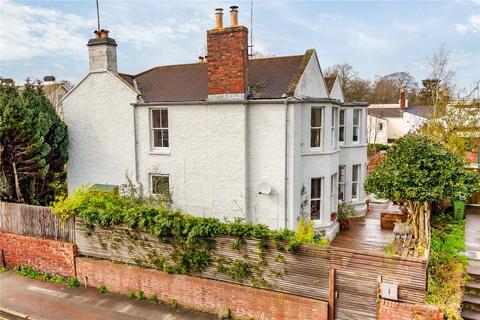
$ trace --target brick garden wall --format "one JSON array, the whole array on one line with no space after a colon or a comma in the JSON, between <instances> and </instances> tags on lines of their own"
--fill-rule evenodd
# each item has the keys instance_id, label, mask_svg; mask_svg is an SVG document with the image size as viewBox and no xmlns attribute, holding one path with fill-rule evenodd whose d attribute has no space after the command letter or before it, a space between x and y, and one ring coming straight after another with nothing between
<instances>
[{"instance_id":1,"label":"brick garden wall","mask_svg":"<svg viewBox=\"0 0 480 320\"><path fill-rule=\"evenodd\" d=\"M144 269L115 263L105 260L96 260L80 257L76 257L77 277L83 283L86 277L89 286L98 287L104 284L110 291L124 293L141 289L148 296L155 294L162 301L169 302L175 299L179 304L216 314L223 307L228 307L235 316L247 318L277 320L297 319L308 320L328 320L328 302L317 300L230 283L184 275L178 275L170 274L151 269Z\"/></svg>"},{"instance_id":2,"label":"brick garden wall","mask_svg":"<svg viewBox=\"0 0 480 320\"><path fill-rule=\"evenodd\" d=\"M442 320L444 319L443 315L436 306L430 305L411 304L395 302L393 301L381 300L379 308L379 320Z\"/></svg>"},{"instance_id":3,"label":"brick garden wall","mask_svg":"<svg viewBox=\"0 0 480 320\"><path fill-rule=\"evenodd\" d=\"M19 265L28 266L40 272L48 272L52 274L75 277L75 252L76 254L75 244L39 238L25 236L8 233L0 232L0 250L3 251L3 256L6 266L10 268Z\"/></svg>"}]
</instances>

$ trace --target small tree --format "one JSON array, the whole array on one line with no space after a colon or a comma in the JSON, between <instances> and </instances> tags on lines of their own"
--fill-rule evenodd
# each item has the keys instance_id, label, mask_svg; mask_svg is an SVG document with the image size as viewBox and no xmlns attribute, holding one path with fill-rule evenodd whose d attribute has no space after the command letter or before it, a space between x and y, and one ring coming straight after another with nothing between
<instances>
[{"instance_id":1,"label":"small tree","mask_svg":"<svg viewBox=\"0 0 480 320\"><path fill-rule=\"evenodd\" d=\"M422 243L429 240L431 202L440 200L469 196L480 190L480 175L466 169L464 160L440 144L427 137L416 134L409 134L395 141L387 152L385 159L370 171L364 186L366 192L375 194L379 197L391 200L399 204L403 212L407 213L412 224L415 239L420 239Z\"/></svg>"},{"instance_id":2,"label":"small tree","mask_svg":"<svg viewBox=\"0 0 480 320\"><path fill-rule=\"evenodd\" d=\"M67 160L67 151L68 139L66 126L59 118L50 102L43 94L41 86L34 86L27 82L23 92L19 94L14 84L9 82L0 81L0 199L5 201L24 202L34 204L47 204L54 199L54 193L60 188L64 187L65 175L65 164Z\"/></svg>"}]
</instances>

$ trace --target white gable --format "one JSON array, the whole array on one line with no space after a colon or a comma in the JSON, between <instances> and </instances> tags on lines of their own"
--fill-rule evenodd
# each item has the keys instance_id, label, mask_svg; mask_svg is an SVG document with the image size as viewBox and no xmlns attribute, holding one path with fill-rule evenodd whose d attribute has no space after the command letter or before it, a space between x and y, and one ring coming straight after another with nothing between
<instances>
[{"instance_id":1,"label":"white gable","mask_svg":"<svg viewBox=\"0 0 480 320\"><path fill-rule=\"evenodd\" d=\"M338 77L336 77L335 81L330 93L330 98L338 100L342 102L344 102L344 95L342 89L340 85L340 81Z\"/></svg>"},{"instance_id":2,"label":"white gable","mask_svg":"<svg viewBox=\"0 0 480 320\"><path fill-rule=\"evenodd\" d=\"M311 56L295 90L294 96L304 98L308 97L313 98L328 98L328 92L326 84L324 79L322 73L316 53Z\"/></svg>"}]
</instances>

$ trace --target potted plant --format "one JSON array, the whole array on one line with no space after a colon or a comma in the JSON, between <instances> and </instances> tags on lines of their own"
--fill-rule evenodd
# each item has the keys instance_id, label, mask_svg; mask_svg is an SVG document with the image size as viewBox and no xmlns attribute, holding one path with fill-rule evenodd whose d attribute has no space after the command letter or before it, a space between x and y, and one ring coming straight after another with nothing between
<instances>
[{"instance_id":1,"label":"potted plant","mask_svg":"<svg viewBox=\"0 0 480 320\"><path fill-rule=\"evenodd\" d=\"M351 219L355 217L355 210L353 206L349 203L341 203L343 204L339 204L337 214L337 219L340 225L340 231L344 231L349 230L351 221Z\"/></svg>"}]
</instances>

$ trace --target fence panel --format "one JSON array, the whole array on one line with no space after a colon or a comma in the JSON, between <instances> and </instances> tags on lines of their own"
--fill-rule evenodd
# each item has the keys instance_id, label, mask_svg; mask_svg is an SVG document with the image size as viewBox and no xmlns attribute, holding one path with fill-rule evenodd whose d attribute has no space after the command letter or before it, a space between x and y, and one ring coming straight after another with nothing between
<instances>
[{"instance_id":1,"label":"fence panel","mask_svg":"<svg viewBox=\"0 0 480 320\"><path fill-rule=\"evenodd\" d=\"M53 215L51 208L46 207L12 203L4 202L0 202L0 232L12 233L21 235L39 237L59 241L75 243L75 225L73 217L66 221L61 221L58 215Z\"/></svg>"}]
</instances>

